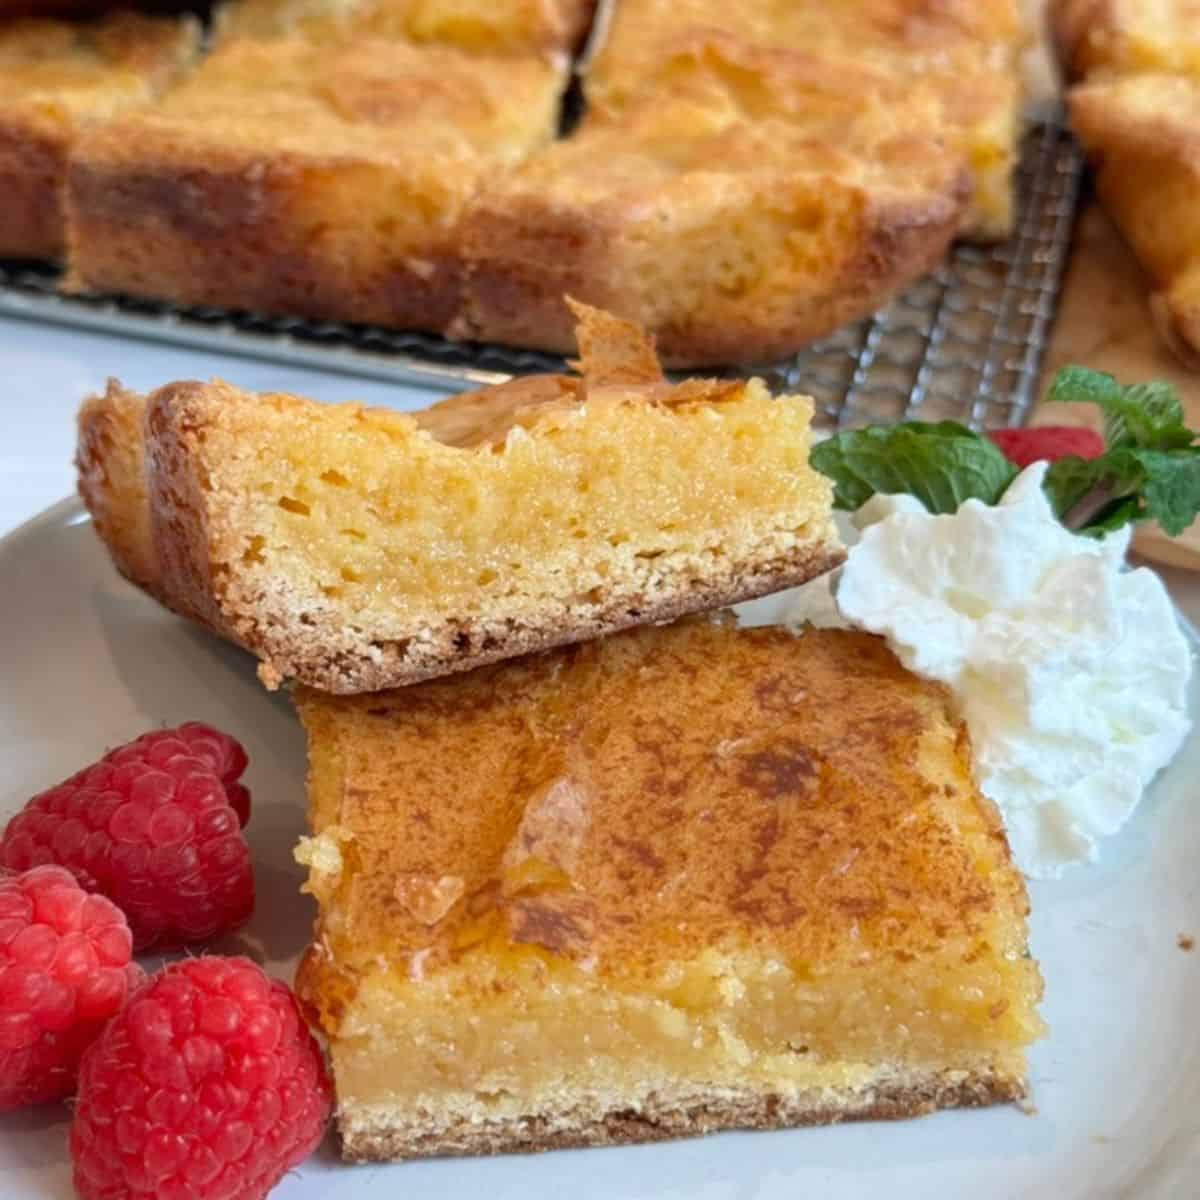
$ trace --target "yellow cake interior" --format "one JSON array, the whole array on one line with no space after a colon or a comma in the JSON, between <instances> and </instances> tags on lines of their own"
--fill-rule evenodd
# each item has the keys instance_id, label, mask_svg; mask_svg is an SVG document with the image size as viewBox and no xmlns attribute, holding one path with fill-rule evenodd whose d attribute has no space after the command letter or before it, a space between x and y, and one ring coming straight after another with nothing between
<instances>
[{"instance_id":1,"label":"yellow cake interior","mask_svg":"<svg viewBox=\"0 0 1200 1200\"><path fill-rule=\"evenodd\" d=\"M270 687L289 677L336 692L373 691L755 596L808 580L844 557L832 516L832 484L808 464L813 403L806 397L771 397L761 381L696 379L674 384L664 379L651 343L634 325L578 304L579 375L531 376L447 399L411 415L349 403L334 406L284 394L249 394L219 381L174 383L141 397L114 384L80 408L77 459L81 494L120 570L166 604L255 652Z\"/></svg>"},{"instance_id":2,"label":"yellow cake interior","mask_svg":"<svg viewBox=\"0 0 1200 1200\"><path fill-rule=\"evenodd\" d=\"M708 1127L742 1123L735 1114L768 1096L797 1122L871 1113L890 1095L901 1112L927 1111L939 1089L965 1087L975 1103L1022 1094L1025 1046L1039 1035L1040 974L1025 950L1025 896L994 811L973 785L965 736L941 690L906 673L877 638L840 632L744 631L701 617L394 692L341 699L302 689L296 700L309 737L311 839L300 849L321 914L297 987L331 1045L343 1136L352 1157L374 1157L601 1140L612 1113L708 1112Z\"/></svg>"},{"instance_id":3,"label":"yellow cake interior","mask_svg":"<svg viewBox=\"0 0 1200 1200\"><path fill-rule=\"evenodd\" d=\"M502 433L486 417L479 426L478 398L453 399L416 418L353 406L329 407L277 394L227 403L219 388L206 393L205 471L216 501L211 535L218 559L239 559L252 591L256 574L304 580L356 616L407 620L427 612L505 613L562 593L562 579L570 578L579 599L660 556L687 556L699 563L736 555L750 545L782 554L800 542L832 538L828 482L807 466L811 401L797 397L773 399L759 381L717 386L717 401L700 391L691 403L663 385L660 403L639 387L602 389L586 397L568 385L557 402L508 415ZM465 405L481 443L443 443L435 433Z\"/></svg>"}]
</instances>

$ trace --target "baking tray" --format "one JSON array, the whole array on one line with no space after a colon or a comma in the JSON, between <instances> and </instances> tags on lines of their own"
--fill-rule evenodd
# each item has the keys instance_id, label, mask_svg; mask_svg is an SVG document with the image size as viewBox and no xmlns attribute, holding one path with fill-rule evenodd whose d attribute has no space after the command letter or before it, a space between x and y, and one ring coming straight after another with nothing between
<instances>
[{"instance_id":1,"label":"baking tray","mask_svg":"<svg viewBox=\"0 0 1200 1200\"><path fill-rule=\"evenodd\" d=\"M875 316L848 326L784 362L757 364L721 374L762 375L774 391L803 391L815 396L818 426L836 428L906 419L956 419L978 427L1019 424L1031 402L1063 275L1082 169L1080 152L1057 113L1033 123L1024 140L1018 179L1018 226L1013 239L993 247L958 244L938 271L920 280ZM558 356L497 346L454 342L427 334L206 308L179 309L168 305L107 296L58 294L59 271L52 266L0 262L0 315L42 321L368 377L454 390L500 382L517 374L564 369Z\"/></svg>"}]
</instances>

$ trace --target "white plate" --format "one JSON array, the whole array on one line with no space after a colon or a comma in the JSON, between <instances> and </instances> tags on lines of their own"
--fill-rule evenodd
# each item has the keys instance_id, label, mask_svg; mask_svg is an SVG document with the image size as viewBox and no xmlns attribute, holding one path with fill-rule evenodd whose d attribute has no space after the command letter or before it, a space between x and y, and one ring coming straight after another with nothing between
<instances>
[{"instance_id":1,"label":"white plate","mask_svg":"<svg viewBox=\"0 0 1200 1200\"><path fill-rule=\"evenodd\" d=\"M1200 935L1200 736L1194 736L1102 864L1057 883L1033 886L1032 942L1046 978L1044 1013L1052 1032L1031 1054L1032 1115L1012 1107L942 1114L916 1121L758 1134L731 1134L667 1145L377 1167L343 1167L330 1143L272 1194L274 1200L381 1200L385 1197L514 1200L569 1193L572 1199L827 1200L880 1195L892 1200L1118 1200L1185 1200L1200 1194L1200 955L1182 952L1179 935ZM249 831L260 901L249 931L220 949L242 949L288 980L311 927L311 902L297 895L301 875L289 852L303 828L304 744L286 696L263 691L248 658L162 611L116 576L76 503L63 502L0 543L0 817L104 751L155 726L199 718L236 734L248 747L254 807ZM66 1107L54 1106L0 1119L0 1196L5 1200L70 1198Z\"/></svg>"}]
</instances>

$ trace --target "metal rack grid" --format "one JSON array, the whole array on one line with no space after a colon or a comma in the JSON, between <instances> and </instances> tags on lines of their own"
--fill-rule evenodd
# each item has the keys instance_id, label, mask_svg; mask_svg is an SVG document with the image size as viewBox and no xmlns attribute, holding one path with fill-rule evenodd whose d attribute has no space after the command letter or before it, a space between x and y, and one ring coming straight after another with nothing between
<instances>
[{"instance_id":1,"label":"metal rack grid","mask_svg":"<svg viewBox=\"0 0 1200 1200\"><path fill-rule=\"evenodd\" d=\"M957 245L941 269L917 282L876 316L848 326L790 359L724 373L762 375L773 389L804 391L817 399L817 425L827 428L909 419L956 419L977 426L1019 424L1031 402L1063 275L1082 169L1079 149L1058 118L1037 122L1026 135L1018 177L1018 229L1012 240L994 247ZM564 369L560 357L503 347L457 343L431 335L203 308L179 309L157 303L102 296L68 296L57 292L59 273L54 267L0 263L0 316L37 320L369 377L454 390L503 381L515 374Z\"/></svg>"}]
</instances>

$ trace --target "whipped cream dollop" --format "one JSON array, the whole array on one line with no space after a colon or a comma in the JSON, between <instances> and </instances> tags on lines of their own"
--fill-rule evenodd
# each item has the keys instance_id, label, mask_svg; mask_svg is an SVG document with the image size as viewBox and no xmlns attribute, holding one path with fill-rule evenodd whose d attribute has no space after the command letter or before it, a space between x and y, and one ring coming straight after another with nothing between
<instances>
[{"instance_id":1,"label":"whipped cream dollop","mask_svg":"<svg viewBox=\"0 0 1200 1200\"><path fill-rule=\"evenodd\" d=\"M862 536L851 549L836 586L836 607L846 623L884 636L906 668L951 687L971 735L979 785L1002 812L1015 860L1027 876L1058 877L1066 866L1096 858L1100 838L1116 833L1130 817L1150 779L1175 756L1190 728L1187 693L1193 658L1164 585L1153 571L1123 566L1130 535L1128 527L1099 540L1073 534L1057 521L1042 488L1045 462L1024 470L995 506L968 499L953 515L931 515L911 496L875 496L854 517ZM830 596L805 590L792 617L802 620L810 610L828 625Z\"/></svg>"}]
</instances>

